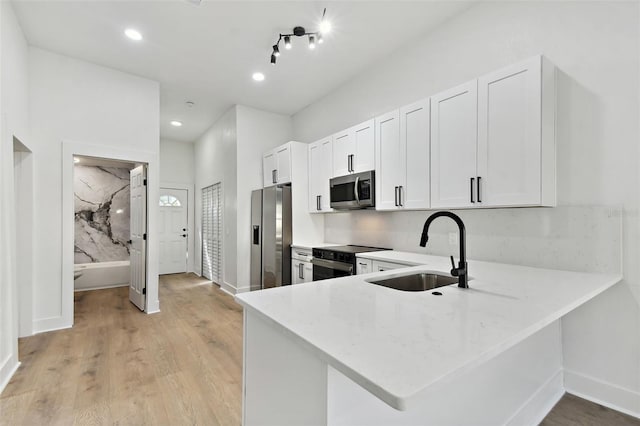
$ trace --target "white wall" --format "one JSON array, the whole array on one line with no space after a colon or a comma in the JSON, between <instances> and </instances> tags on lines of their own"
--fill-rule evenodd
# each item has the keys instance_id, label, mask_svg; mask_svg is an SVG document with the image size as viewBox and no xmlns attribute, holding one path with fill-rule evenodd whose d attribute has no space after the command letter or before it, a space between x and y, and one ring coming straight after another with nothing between
<instances>
[{"instance_id":1,"label":"white wall","mask_svg":"<svg viewBox=\"0 0 640 426\"><path fill-rule=\"evenodd\" d=\"M28 143L28 86L27 82L28 50L26 41L9 2L0 2L0 175L1 182L0 187L0 392L18 366L18 347L17 343L18 331L17 321L18 317L18 279L23 284L29 278L16 273L16 264L30 268L30 260L16 257L16 224L14 188L14 135L19 137L24 143Z\"/></svg>"},{"instance_id":2,"label":"white wall","mask_svg":"<svg viewBox=\"0 0 640 426\"><path fill-rule=\"evenodd\" d=\"M565 318L563 325L565 367L570 371L570 389L640 416L640 236L638 230L640 195L638 191L639 149L638 139L639 15L637 2L487 2L478 4L392 55L293 117L295 139L308 142L501 67L540 53L548 57L559 68L557 97L558 209L504 209L465 212L470 257L534 265L609 271L619 269L622 261L625 282ZM358 212L326 216L325 238L329 241L391 246L417 252L419 233L428 212L386 213ZM440 235L425 251L456 254L457 247L448 245L447 232L454 230L444 223L433 230Z\"/></svg>"},{"instance_id":3,"label":"white wall","mask_svg":"<svg viewBox=\"0 0 640 426\"><path fill-rule=\"evenodd\" d=\"M196 230L195 269L200 274L202 269L201 260L201 193L202 189L215 183L222 182L223 199L223 279L220 285L229 291L233 291L236 281L237 249L237 221L236 217L237 207L237 147L236 124L236 106L229 110L208 130L194 144L195 162L195 226Z\"/></svg>"},{"instance_id":4,"label":"white wall","mask_svg":"<svg viewBox=\"0 0 640 426\"><path fill-rule=\"evenodd\" d=\"M236 109L237 113L237 139L238 143L237 188L237 272L236 291L248 291L250 286L250 270L249 266L251 233L250 231L251 191L262 188L262 153L285 143L291 139L292 127L291 117L263 111L245 106L238 105Z\"/></svg>"},{"instance_id":5,"label":"white wall","mask_svg":"<svg viewBox=\"0 0 640 426\"><path fill-rule=\"evenodd\" d=\"M158 195L159 117L159 84L155 82L32 47L29 50L29 105L32 149L35 157L35 226L36 244L34 256L34 310L35 330L40 331L71 326L70 318L65 318L64 305L70 303L63 294L62 271L61 259L66 259L68 253L61 253L63 237L61 229L62 217L62 171L70 166L62 158L62 142L72 142L74 146L94 147L101 152L139 151L142 157L149 158L149 198L154 199ZM150 241L148 246L149 266L147 284L147 295L150 311L157 310L157 242ZM158 207L156 203L149 203L149 236L153 236Z\"/></svg>"},{"instance_id":6,"label":"white wall","mask_svg":"<svg viewBox=\"0 0 640 426\"><path fill-rule=\"evenodd\" d=\"M160 139L160 178L162 183L170 183L193 184L195 179L194 162L194 144L174 141L165 139Z\"/></svg>"}]
</instances>

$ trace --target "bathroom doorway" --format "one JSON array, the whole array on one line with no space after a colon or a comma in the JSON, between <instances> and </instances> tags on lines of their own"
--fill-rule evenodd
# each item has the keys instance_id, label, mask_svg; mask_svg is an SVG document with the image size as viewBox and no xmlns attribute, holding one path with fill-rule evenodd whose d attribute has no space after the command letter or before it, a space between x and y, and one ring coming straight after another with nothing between
<instances>
[{"instance_id":1,"label":"bathroom doorway","mask_svg":"<svg viewBox=\"0 0 640 426\"><path fill-rule=\"evenodd\" d=\"M74 292L125 286L129 286L131 275L130 257L131 253L130 231L131 213L131 196L130 173L136 167L135 163L76 155L74 159L73 188L74 198Z\"/></svg>"}]
</instances>

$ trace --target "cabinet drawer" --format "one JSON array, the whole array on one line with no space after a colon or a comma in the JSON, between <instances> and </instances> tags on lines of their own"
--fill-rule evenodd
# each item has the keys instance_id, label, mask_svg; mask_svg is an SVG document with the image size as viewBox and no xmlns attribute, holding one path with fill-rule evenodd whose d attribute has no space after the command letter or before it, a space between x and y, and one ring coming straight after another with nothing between
<instances>
[{"instance_id":1,"label":"cabinet drawer","mask_svg":"<svg viewBox=\"0 0 640 426\"><path fill-rule=\"evenodd\" d=\"M372 271L375 272L379 272L396 269L405 268L413 266L414 265L410 265L399 263L383 261L379 261L375 260L374 262L373 260Z\"/></svg>"}]
</instances>

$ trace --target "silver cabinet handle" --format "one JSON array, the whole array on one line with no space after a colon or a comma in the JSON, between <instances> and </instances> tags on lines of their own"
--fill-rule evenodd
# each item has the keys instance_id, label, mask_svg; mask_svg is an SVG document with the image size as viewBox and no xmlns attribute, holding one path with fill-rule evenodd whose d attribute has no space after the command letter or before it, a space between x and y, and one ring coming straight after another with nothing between
<instances>
[{"instance_id":1,"label":"silver cabinet handle","mask_svg":"<svg viewBox=\"0 0 640 426\"><path fill-rule=\"evenodd\" d=\"M321 195L317 195L316 200L316 207L318 211L320 211L322 210L321 205Z\"/></svg>"},{"instance_id":2,"label":"silver cabinet handle","mask_svg":"<svg viewBox=\"0 0 640 426\"><path fill-rule=\"evenodd\" d=\"M354 154L351 154L348 156L349 160L349 172L354 172Z\"/></svg>"},{"instance_id":3,"label":"silver cabinet handle","mask_svg":"<svg viewBox=\"0 0 640 426\"><path fill-rule=\"evenodd\" d=\"M274 170L276 169L272 170L272 183L277 183L276 176L276 170Z\"/></svg>"},{"instance_id":4,"label":"silver cabinet handle","mask_svg":"<svg viewBox=\"0 0 640 426\"><path fill-rule=\"evenodd\" d=\"M304 267L303 263L299 263L299 268L298 266L299 272L299 277L300 279L304 279Z\"/></svg>"},{"instance_id":5,"label":"silver cabinet handle","mask_svg":"<svg viewBox=\"0 0 640 426\"><path fill-rule=\"evenodd\" d=\"M356 199L356 201L358 205L360 204L359 189L359 177L356 177L354 188L354 195Z\"/></svg>"}]
</instances>

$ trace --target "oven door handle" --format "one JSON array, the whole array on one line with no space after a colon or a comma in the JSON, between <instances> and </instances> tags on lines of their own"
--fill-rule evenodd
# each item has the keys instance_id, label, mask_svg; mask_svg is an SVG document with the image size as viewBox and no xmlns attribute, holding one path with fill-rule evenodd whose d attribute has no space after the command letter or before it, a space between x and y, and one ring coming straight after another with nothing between
<instances>
[{"instance_id":1,"label":"oven door handle","mask_svg":"<svg viewBox=\"0 0 640 426\"><path fill-rule=\"evenodd\" d=\"M312 258L311 263L315 266L323 267L325 268L337 270L350 273L351 275L353 272L353 265L342 262L335 261L329 260Z\"/></svg>"}]
</instances>

